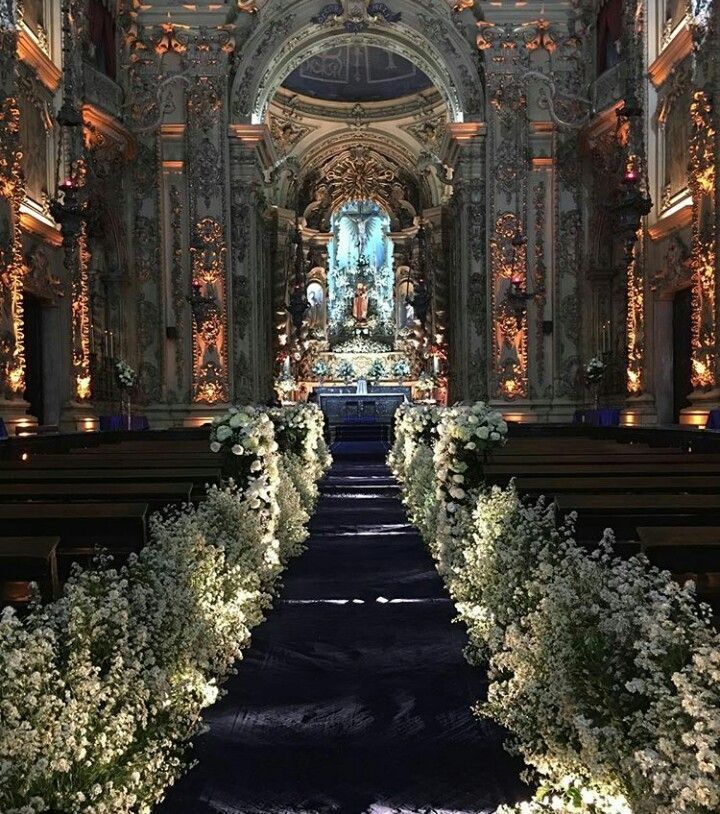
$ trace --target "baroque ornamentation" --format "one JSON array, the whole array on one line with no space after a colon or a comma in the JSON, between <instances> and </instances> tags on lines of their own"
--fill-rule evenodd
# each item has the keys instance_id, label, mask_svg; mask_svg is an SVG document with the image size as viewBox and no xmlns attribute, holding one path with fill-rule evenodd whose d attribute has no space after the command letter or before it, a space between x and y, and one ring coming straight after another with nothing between
<instances>
[{"instance_id":1,"label":"baroque ornamentation","mask_svg":"<svg viewBox=\"0 0 720 814\"><path fill-rule=\"evenodd\" d=\"M182 236L183 230L183 209L180 191L174 183L169 190L171 241L172 252L171 257L171 285L174 310L176 335L175 344L175 356L176 378L178 389L183 392L184 374L184 345L185 329L183 315L187 306L186 297L187 285L184 278L184 256Z\"/></svg>"},{"instance_id":2,"label":"baroque ornamentation","mask_svg":"<svg viewBox=\"0 0 720 814\"><path fill-rule=\"evenodd\" d=\"M223 185L223 178L222 174L223 164L220 153L214 143L205 136L199 143L196 148L193 165L193 178L198 194L204 200L206 207L210 206L212 198L221 193Z\"/></svg>"},{"instance_id":3,"label":"baroque ornamentation","mask_svg":"<svg viewBox=\"0 0 720 814\"><path fill-rule=\"evenodd\" d=\"M528 320L526 308L519 312L511 305L508 295L512 284L511 280L519 275L524 279L527 269L527 245L513 240L520 227L517 215L511 212L504 212L497 218L490 243L492 334L493 372L496 397L510 399L525 398L528 394L527 345Z\"/></svg>"},{"instance_id":4,"label":"baroque ornamentation","mask_svg":"<svg viewBox=\"0 0 720 814\"><path fill-rule=\"evenodd\" d=\"M342 25L348 32L356 33L366 30L369 26L380 22L393 23L400 21L401 14L392 11L386 3L369 0L338 0L323 7L319 13L311 20L318 25Z\"/></svg>"},{"instance_id":5,"label":"baroque ornamentation","mask_svg":"<svg viewBox=\"0 0 720 814\"><path fill-rule=\"evenodd\" d=\"M690 146L690 184L693 202L692 241L690 267L693 273L691 342L692 346L692 369L691 380L694 387L705 389L717 385L717 295L716 288L717 238L714 228L714 208L717 180L715 164L715 132L712 103L704 91L695 91L691 105L692 136Z\"/></svg>"},{"instance_id":6,"label":"baroque ornamentation","mask_svg":"<svg viewBox=\"0 0 720 814\"><path fill-rule=\"evenodd\" d=\"M27 268L27 273L24 280L24 288L45 298L49 298L55 301L63 297L65 292L61 280L58 275L53 272L50 259L46 251L39 246L35 246L25 257L25 264Z\"/></svg>"},{"instance_id":7,"label":"baroque ornamentation","mask_svg":"<svg viewBox=\"0 0 720 814\"><path fill-rule=\"evenodd\" d=\"M208 216L195 225L196 239L191 247L193 295L191 302L193 313L193 398L196 402L213 404L228 400L229 392L227 373L227 331L225 273L225 248L221 224Z\"/></svg>"},{"instance_id":8,"label":"baroque ornamentation","mask_svg":"<svg viewBox=\"0 0 720 814\"><path fill-rule=\"evenodd\" d=\"M390 199L392 184L396 179L395 172L375 153L365 146L357 146L349 149L326 173L326 180L330 188L331 197L335 205L344 201L367 200L383 203Z\"/></svg>"},{"instance_id":9,"label":"baroque ornamentation","mask_svg":"<svg viewBox=\"0 0 720 814\"><path fill-rule=\"evenodd\" d=\"M545 373L545 365L543 317L546 300L546 286L547 270L545 260L545 230L546 214L545 207L546 189L544 181L537 181L533 187L533 199L535 223L534 249L534 269L533 278L538 317L536 321L535 341L536 345L536 362L538 383L542 385Z\"/></svg>"},{"instance_id":10,"label":"baroque ornamentation","mask_svg":"<svg viewBox=\"0 0 720 814\"><path fill-rule=\"evenodd\" d=\"M25 385L25 365L22 296L25 267L22 251L19 209L25 195L22 167L22 154L20 146L20 112L15 98L7 95L0 106L0 375L0 392L12 397L22 393ZM6 44L2 38L0 45Z\"/></svg>"}]
</instances>

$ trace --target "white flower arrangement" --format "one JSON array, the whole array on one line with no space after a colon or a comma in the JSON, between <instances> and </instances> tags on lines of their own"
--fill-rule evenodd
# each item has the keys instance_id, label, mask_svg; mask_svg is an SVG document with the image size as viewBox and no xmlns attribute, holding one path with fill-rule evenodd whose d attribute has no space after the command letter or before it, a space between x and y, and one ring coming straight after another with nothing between
<instances>
[{"instance_id":1,"label":"white flower arrangement","mask_svg":"<svg viewBox=\"0 0 720 814\"><path fill-rule=\"evenodd\" d=\"M6 814L40 814L50 809L76 814L147 814L183 770L182 753L200 725L200 714L220 695L222 682L249 642L251 628L260 622L273 596L276 579L288 557L301 549L309 513L282 462L286 450L274 448L273 420L251 408L238 408L214 428L214 432L243 416L249 427L230 426L235 439L242 437L253 475L246 485L233 482L211 489L200 506L168 510L151 517L150 543L124 567L115 569L107 558L88 571L76 567L58 602L36 607L23 619L7 608L0 618L0 808ZM328 459L314 461L310 442L304 445L304 472L323 472ZM312 412L305 422L315 433L317 420Z\"/></svg>"},{"instance_id":2,"label":"white flower arrangement","mask_svg":"<svg viewBox=\"0 0 720 814\"><path fill-rule=\"evenodd\" d=\"M312 366L311 371L314 376L321 380L327 379L330 375L331 369L327 362L319 358Z\"/></svg>"},{"instance_id":3,"label":"white flower arrangement","mask_svg":"<svg viewBox=\"0 0 720 814\"><path fill-rule=\"evenodd\" d=\"M336 372L337 376L340 380L348 382L354 379L356 375L354 367L350 361L344 360L337 365Z\"/></svg>"},{"instance_id":4,"label":"white flower arrangement","mask_svg":"<svg viewBox=\"0 0 720 814\"><path fill-rule=\"evenodd\" d=\"M368 380L373 381L378 381L386 376L386 371L384 363L379 359L375 358L368 368L366 375Z\"/></svg>"},{"instance_id":5,"label":"white flower arrangement","mask_svg":"<svg viewBox=\"0 0 720 814\"><path fill-rule=\"evenodd\" d=\"M587 383L591 385L600 383L605 375L606 366L603 360L598 357L593 357L588 362L585 368L585 376Z\"/></svg>"},{"instance_id":6,"label":"white flower arrangement","mask_svg":"<svg viewBox=\"0 0 720 814\"><path fill-rule=\"evenodd\" d=\"M274 386L277 393L281 396L288 396L296 389L297 383L294 377L289 373L283 373L277 377L276 377Z\"/></svg>"},{"instance_id":7,"label":"white flower arrangement","mask_svg":"<svg viewBox=\"0 0 720 814\"><path fill-rule=\"evenodd\" d=\"M409 361L405 358L400 358L392 365L392 375L401 381L410 377L411 369Z\"/></svg>"},{"instance_id":8,"label":"white flower arrangement","mask_svg":"<svg viewBox=\"0 0 720 814\"><path fill-rule=\"evenodd\" d=\"M432 393L436 385L434 377L425 371L420 374L415 386L418 393L427 395Z\"/></svg>"},{"instance_id":9,"label":"white flower arrangement","mask_svg":"<svg viewBox=\"0 0 720 814\"><path fill-rule=\"evenodd\" d=\"M123 360L118 360L115 364L115 374L118 385L121 389L129 390L135 385L137 378L137 374L135 370Z\"/></svg>"},{"instance_id":10,"label":"white flower arrangement","mask_svg":"<svg viewBox=\"0 0 720 814\"><path fill-rule=\"evenodd\" d=\"M395 445L389 461L400 478L409 514L424 535L469 634L468 658L488 663L490 683L487 701L476 706L477 715L493 717L512 733L511 748L520 754L541 785L534 801L500 808L496 814L556 812L583 814L708 814L720 810L720 637L710 624L709 609L697 604L692 583L682 587L643 558L620 559L613 554L613 536L608 530L594 553L574 541L573 515L558 525L554 512L542 499L533 505L522 501L512 488L484 487L479 469L469 484L460 449L473 431L470 407L442 411L435 441L419 440L412 427L424 417L408 415L418 408L407 407L398 413Z\"/></svg>"}]
</instances>

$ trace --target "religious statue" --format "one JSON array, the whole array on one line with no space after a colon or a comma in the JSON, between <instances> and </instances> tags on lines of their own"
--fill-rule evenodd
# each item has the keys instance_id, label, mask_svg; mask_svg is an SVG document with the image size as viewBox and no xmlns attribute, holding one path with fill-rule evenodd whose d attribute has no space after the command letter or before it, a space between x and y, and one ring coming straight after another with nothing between
<instances>
[{"instance_id":1,"label":"religious statue","mask_svg":"<svg viewBox=\"0 0 720 814\"><path fill-rule=\"evenodd\" d=\"M314 281L308 286L307 295L309 309L307 317L308 329L311 336L316 336L321 337L325 331L325 319L324 294L322 286L318 282Z\"/></svg>"},{"instance_id":2,"label":"religious statue","mask_svg":"<svg viewBox=\"0 0 720 814\"><path fill-rule=\"evenodd\" d=\"M353 303L352 314L357 324L363 324L367 322L369 300L367 286L360 281L357 286L355 294L353 298Z\"/></svg>"}]
</instances>

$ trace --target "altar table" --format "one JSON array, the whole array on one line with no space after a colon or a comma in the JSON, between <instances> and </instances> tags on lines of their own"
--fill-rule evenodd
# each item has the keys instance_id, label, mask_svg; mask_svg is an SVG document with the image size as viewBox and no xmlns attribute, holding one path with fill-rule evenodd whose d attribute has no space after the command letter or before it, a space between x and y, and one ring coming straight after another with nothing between
<instances>
[{"instance_id":1,"label":"altar table","mask_svg":"<svg viewBox=\"0 0 720 814\"><path fill-rule=\"evenodd\" d=\"M352 423L358 421L390 424L397 408L408 400L405 392L388 392L361 394L352 393L325 393L317 394L318 404L331 424Z\"/></svg>"},{"instance_id":2,"label":"altar table","mask_svg":"<svg viewBox=\"0 0 720 814\"><path fill-rule=\"evenodd\" d=\"M128 424L127 417L122 415L114 414L114 415L99 416L99 427L100 431L120 431L128 429ZM149 430L149 423L147 417L140 415L131 416L130 430L134 431Z\"/></svg>"}]
</instances>

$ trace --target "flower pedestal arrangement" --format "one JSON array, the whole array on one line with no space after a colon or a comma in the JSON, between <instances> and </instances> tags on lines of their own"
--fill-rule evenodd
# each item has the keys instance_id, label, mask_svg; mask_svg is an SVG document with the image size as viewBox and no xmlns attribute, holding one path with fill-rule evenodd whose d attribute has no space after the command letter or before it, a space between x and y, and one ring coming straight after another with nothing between
<instances>
[{"instance_id":1,"label":"flower pedestal arrangement","mask_svg":"<svg viewBox=\"0 0 720 814\"><path fill-rule=\"evenodd\" d=\"M120 415L126 415L127 422L126 425L128 431L132 429L132 417L131 396L132 390L136 383L137 379L136 371L123 360L118 360L115 365L115 372L116 380L120 393Z\"/></svg>"},{"instance_id":2,"label":"flower pedestal arrangement","mask_svg":"<svg viewBox=\"0 0 720 814\"><path fill-rule=\"evenodd\" d=\"M599 357L593 357L587 364L585 368L585 380L593 395L593 405L595 410L599 410L599 396L600 390L606 371L606 366L604 361Z\"/></svg>"}]
</instances>

